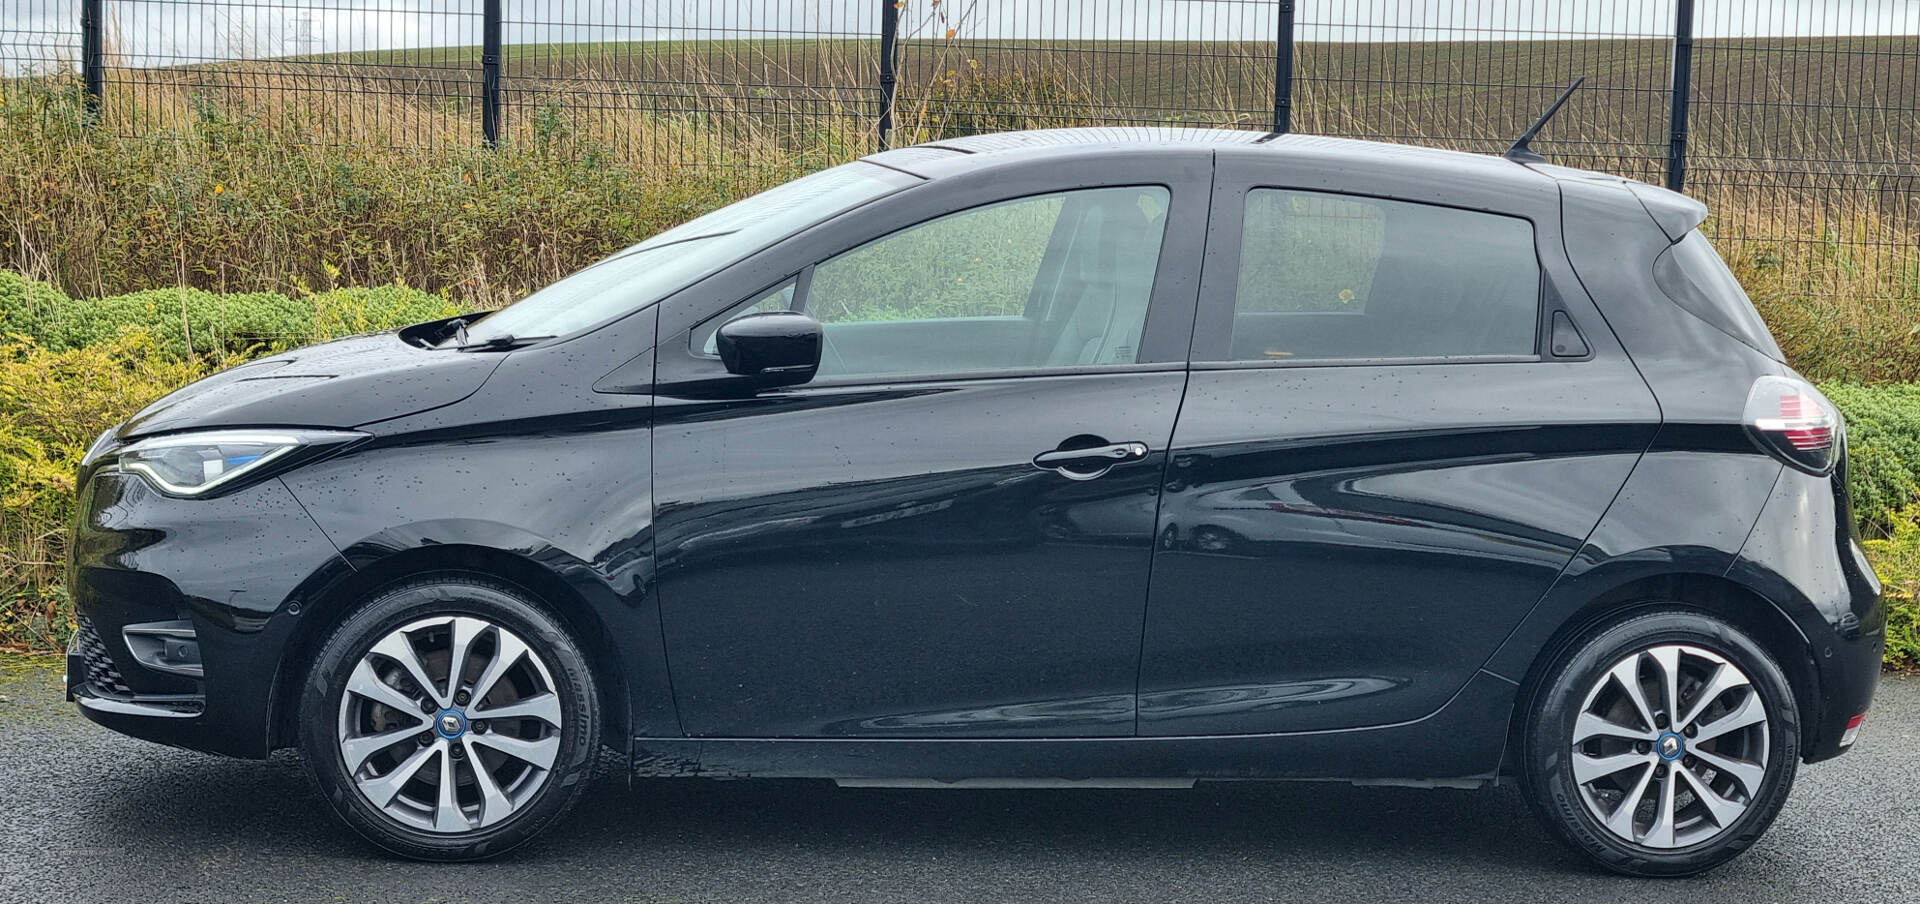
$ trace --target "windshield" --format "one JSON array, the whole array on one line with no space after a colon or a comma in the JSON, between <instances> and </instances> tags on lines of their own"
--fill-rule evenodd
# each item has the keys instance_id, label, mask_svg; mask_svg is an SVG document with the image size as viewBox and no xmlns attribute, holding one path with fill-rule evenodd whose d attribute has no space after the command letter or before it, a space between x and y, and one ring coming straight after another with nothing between
<instances>
[{"instance_id":1,"label":"windshield","mask_svg":"<svg viewBox=\"0 0 1920 904\"><path fill-rule=\"evenodd\" d=\"M739 259L793 233L863 203L920 180L901 172L857 161L794 180L667 230L560 280L472 325L463 343L483 343L504 338L566 335L648 306Z\"/></svg>"}]
</instances>

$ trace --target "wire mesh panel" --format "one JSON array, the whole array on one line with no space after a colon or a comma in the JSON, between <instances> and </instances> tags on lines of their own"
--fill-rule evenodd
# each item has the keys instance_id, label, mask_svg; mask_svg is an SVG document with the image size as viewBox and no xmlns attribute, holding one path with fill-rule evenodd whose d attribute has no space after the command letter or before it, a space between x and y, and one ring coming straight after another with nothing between
<instances>
[{"instance_id":1,"label":"wire mesh panel","mask_svg":"<svg viewBox=\"0 0 1920 904\"><path fill-rule=\"evenodd\" d=\"M545 147L564 140L626 165L746 164L790 173L867 152L882 141L883 72L894 70L891 144L1003 129L1102 124L1185 124L1267 129L1290 96L1292 130L1499 152L1578 75L1588 82L1534 145L1554 160L1662 183L1673 161L1684 162L1688 190L1714 207L1710 230L1753 273L1801 295L1918 296L1920 279L1911 266L1920 203L1920 3L1913 0L557 0L96 0L102 10L101 122L124 135L167 135L182 126L245 118L276 124L297 141L415 147L479 141L486 112L497 109L505 142ZM81 90L82 0L0 0L0 96L26 100ZM1686 116L1672 129L1674 63L1691 52ZM500 57L487 60L489 34L503 38ZM483 70L490 61L502 76L492 93Z\"/></svg>"},{"instance_id":2,"label":"wire mesh panel","mask_svg":"<svg viewBox=\"0 0 1920 904\"><path fill-rule=\"evenodd\" d=\"M1299 131L1432 145L1483 152L1503 151L1576 77L1586 76L1586 84L1533 145L1559 163L1608 170L1658 183L1665 164L1673 0L1591 0L1575 3L1530 0L1443 0L1415 3L1321 0L1302 3L1296 48L1295 125Z\"/></svg>"},{"instance_id":3,"label":"wire mesh panel","mask_svg":"<svg viewBox=\"0 0 1920 904\"><path fill-rule=\"evenodd\" d=\"M77 73L80 65L80 35L79 0L0 0L0 78L12 78Z\"/></svg>"},{"instance_id":4,"label":"wire mesh panel","mask_svg":"<svg viewBox=\"0 0 1920 904\"><path fill-rule=\"evenodd\" d=\"M1274 0L972 0L904 0L898 3L900 78L896 107L903 141L1009 129L1107 124L1196 125L1265 129L1272 122L1275 47L1280 4Z\"/></svg>"},{"instance_id":5,"label":"wire mesh panel","mask_svg":"<svg viewBox=\"0 0 1920 904\"><path fill-rule=\"evenodd\" d=\"M504 105L511 135L517 140L545 141L585 135L633 160L708 163L743 149L772 153L803 144L867 149L873 146L878 113L879 3L874 0L509 0L505 12Z\"/></svg>"},{"instance_id":6,"label":"wire mesh panel","mask_svg":"<svg viewBox=\"0 0 1920 904\"><path fill-rule=\"evenodd\" d=\"M480 0L105 0L106 83L103 117L109 127L129 134L158 134L188 123L247 118L283 126L312 141L417 146L478 140L474 108L479 93Z\"/></svg>"},{"instance_id":7,"label":"wire mesh panel","mask_svg":"<svg viewBox=\"0 0 1920 904\"><path fill-rule=\"evenodd\" d=\"M1710 226L1725 255L1739 258L1750 278L1779 281L1802 295L1920 298L1920 276L1911 265L1920 219L1920 48L1920 4L1906 0L1810 0L1793 3L1740 3L1717 0L1700 4L1687 136L1687 192L1704 200L1720 215Z\"/></svg>"}]
</instances>

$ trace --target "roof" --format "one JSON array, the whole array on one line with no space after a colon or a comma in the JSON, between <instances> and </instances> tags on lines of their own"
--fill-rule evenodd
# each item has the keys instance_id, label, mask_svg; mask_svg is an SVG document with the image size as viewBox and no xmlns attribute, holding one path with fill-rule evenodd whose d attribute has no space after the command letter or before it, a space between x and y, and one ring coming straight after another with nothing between
<instances>
[{"instance_id":1,"label":"roof","mask_svg":"<svg viewBox=\"0 0 1920 904\"><path fill-rule=\"evenodd\" d=\"M1498 156L1400 144L1323 136L1191 127L1088 127L987 133L938 140L869 156L874 162L930 177L1029 158L1120 150L1139 151L1209 148L1221 153L1269 155L1308 162L1407 174L1427 170L1439 170L1486 184L1505 184L1537 190L1549 180L1598 180L1622 182L1620 177L1557 166L1521 164Z\"/></svg>"}]
</instances>

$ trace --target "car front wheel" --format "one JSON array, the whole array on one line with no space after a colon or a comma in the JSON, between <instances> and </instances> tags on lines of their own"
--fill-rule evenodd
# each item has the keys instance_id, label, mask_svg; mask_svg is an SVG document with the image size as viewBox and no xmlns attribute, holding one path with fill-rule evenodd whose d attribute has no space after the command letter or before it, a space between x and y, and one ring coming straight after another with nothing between
<instances>
[{"instance_id":1,"label":"car front wheel","mask_svg":"<svg viewBox=\"0 0 1920 904\"><path fill-rule=\"evenodd\" d=\"M1609 869L1633 875L1672 876L1695 874L1732 859L1756 841L1771 824L1790 791L1800 753L1797 711L1790 685L1772 658L1753 640L1730 624L1697 611L1669 610L1636 615L1591 632L1575 644L1539 681L1522 740L1521 778L1531 805L1546 825L1568 843Z\"/></svg>"},{"instance_id":2,"label":"car front wheel","mask_svg":"<svg viewBox=\"0 0 1920 904\"><path fill-rule=\"evenodd\" d=\"M300 742L309 771L336 814L377 845L404 856L432 860L471 860L499 854L523 843L570 808L587 784L598 742L595 684L583 654L562 625L539 604L511 587L460 575L420 579L382 592L340 623L320 646L301 697Z\"/></svg>"}]
</instances>

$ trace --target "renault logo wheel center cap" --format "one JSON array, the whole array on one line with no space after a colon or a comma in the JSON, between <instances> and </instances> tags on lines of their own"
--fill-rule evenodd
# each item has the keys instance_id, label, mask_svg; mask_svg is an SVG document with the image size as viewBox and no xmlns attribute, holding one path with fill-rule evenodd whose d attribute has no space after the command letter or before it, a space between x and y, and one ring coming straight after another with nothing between
<instances>
[{"instance_id":1,"label":"renault logo wheel center cap","mask_svg":"<svg viewBox=\"0 0 1920 904\"><path fill-rule=\"evenodd\" d=\"M455 739L464 733L466 726L465 718L457 711L449 709L439 714L435 721L437 733L442 737L450 740Z\"/></svg>"}]
</instances>

